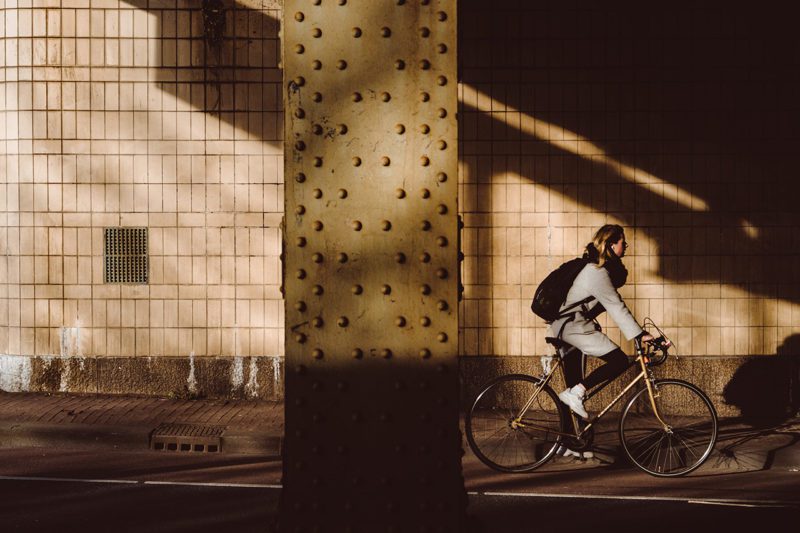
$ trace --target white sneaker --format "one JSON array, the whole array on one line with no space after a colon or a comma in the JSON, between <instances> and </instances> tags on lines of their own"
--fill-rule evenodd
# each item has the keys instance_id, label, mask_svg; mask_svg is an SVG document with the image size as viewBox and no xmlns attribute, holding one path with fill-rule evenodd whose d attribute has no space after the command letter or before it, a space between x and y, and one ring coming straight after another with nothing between
<instances>
[{"instance_id":1,"label":"white sneaker","mask_svg":"<svg viewBox=\"0 0 800 533\"><path fill-rule=\"evenodd\" d=\"M585 459L590 459L594 457L593 452L589 451L579 452L572 450L568 448L561 444L555 453L559 456L566 457L566 458L573 457L584 460Z\"/></svg>"},{"instance_id":2,"label":"white sneaker","mask_svg":"<svg viewBox=\"0 0 800 533\"><path fill-rule=\"evenodd\" d=\"M557 455L565 457L572 457L581 458L581 453L572 450L562 445L558 449L556 453Z\"/></svg>"},{"instance_id":3,"label":"white sneaker","mask_svg":"<svg viewBox=\"0 0 800 533\"><path fill-rule=\"evenodd\" d=\"M583 395L581 395L575 391L575 386L571 389L566 389L558 395L559 399L565 404L576 414L584 420L588 420L589 416L584 407L583 402Z\"/></svg>"}]
</instances>

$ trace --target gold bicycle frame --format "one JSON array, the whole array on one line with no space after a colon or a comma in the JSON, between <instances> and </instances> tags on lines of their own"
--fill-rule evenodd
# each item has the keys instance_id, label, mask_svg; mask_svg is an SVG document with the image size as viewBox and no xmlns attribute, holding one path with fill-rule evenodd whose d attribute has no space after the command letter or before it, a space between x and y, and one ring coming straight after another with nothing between
<instances>
[{"instance_id":1,"label":"gold bicycle frame","mask_svg":"<svg viewBox=\"0 0 800 533\"><path fill-rule=\"evenodd\" d=\"M532 395L511 423L513 428L521 427L536 428L542 429L562 436L580 438L630 390L641 380L644 379L654 415L663 426L665 431L670 432L671 428L661 417L655 401L656 396L653 388L652 379L648 377L648 370L646 366L648 361L647 354L640 351L636 360L641 365L641 372L606 406L595 416L588 423L580 432L568 433L560 431L554 432L551 428L539 427L537 425L524 422L523 417L534 402L543 388L548 384L556 370L562 366L562 357L557 355L555 364L548 374L542 379ZM570 410L570 415L573 419L573 427L579 427L575 423L575 415Z\"/></svg>"}]
</instances>

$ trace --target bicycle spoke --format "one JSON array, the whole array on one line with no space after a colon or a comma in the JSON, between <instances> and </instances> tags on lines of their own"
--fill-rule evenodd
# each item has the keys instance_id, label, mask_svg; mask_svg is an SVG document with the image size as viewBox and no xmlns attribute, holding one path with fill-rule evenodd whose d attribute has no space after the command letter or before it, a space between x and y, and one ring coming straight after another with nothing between
<instances>
[{"instance_id":1,"label":"bicycle spoke","mask_svg":"<svg viewBox=\"0 0 800 533\"><path fill-rule=\"evenodd\" d=\"M668 467L663 471L667 472L671 472L675 470L672 466L673 462L673 457L676 461L676 463L684 463L681 459L680 454L677 450L674 445L673 447L674 435L670 435L667 440L667 447L666 459L668 462Z\"/></svg>"},{"instance_id":2,"label":"bicycle spoke","mask_svg":"<svg viewBox=\"0 0 800 533\"><path fill-rule=\"evenodd\" d=\"M701 446L702 443L683 437L679 431L673 429L673 433L675 436L675 438L680 440L687 448L691 448Z\"/></svg>"},{"instance_id":3,"label":"bicycle spoke","mask_svg":"<svg viewBox=\"0 0 800 533\"><path fill-rule=\"evenodd\" d=\"M509 436L509 434L506 434L497 444L491 451L492 451L492 454L497 451L498 448L504 443L505 443Z\"/></svg>"},{"instance_id":4,"label":"bicycle spoke","mask_svg":"<svg viewBox=\"0 0 800 533\"><path fill-rule=\"evenodd\" d=\"M694 448L698 446L695 445L691 445L686 442L678 433L674 433L676 439L680 440L684 445L684 448L691 453L694 457L699 458L700 456L694 452Z\"/></svg>"},{"instance_id":5,"label":"bicycle spoke","mask_svg":"<svg viewBox=\"0 0 800 533\"><path fill-rule=\"evenodd\" d=\"M512 441L514 441L517 437L514 431L509 428L506 428L510 431L506 431L500 439L494 439L495 443L494 447L490 449L490 454L493 455L499 451L500 453L500 459L503 459L507 456L509 448L508 444Z\"/></svg>"},{"instance_id":6,"label":"bicycle spoke","mask_svg":"<svg viewBox=\"0 0 800 533\"><path fill-rule=\"evenodd\" d=\"M530 463L532 452L527 454L527 450L532 450L531 442L530 436L526 434L523 430L519 430L516 435L516 439L521 443L517 448L518 453L517 456L521 457L524 463Z\"/></svg>"},{"instance_id":7,"label":"bicycle spoke","mask_svg":"<svg viewBox=\"0 0 800 533\"><path fill-rule=\"evenodd\" d=\"M504 460L507 455L509 450L508 446L503 445L501 449L501 454L500 458ZM503 438L503 443L508 440L514 440L515 436L513 433L508 433L504 439ZM503 464L507 464L505 460L501 461Z\"/></svg>"},{"instance_id":8,"label":"bicycle spoke","mask_svg":"<svg viewBox=\"0 0 800 533\"><path fill-rule=\"evenodd\" d=\"M508 429L511 429L506 426L500 426L492 431L481 440L489 441L493 440L498 437L500 433L506 434ZM484 431L490 431L489 429Z\"/></svg>"},{"instance_id":9,"label":"bicycle spoke","mask_svg":"<svg viewBox=\"0 0 800 533\"><path fill-rule=\"evenodd\" d=\"M522 431L520 430L515 433L515 440L520 441L520 445L515 448L518 452L514 457L521 457L523 462L527 463L530 462L529 458L525 451L530 448L530 438ZM515 461L515 463L519 464L519 461Z\"/></svg>"},{"instance_id":10,"label":"bicycle spoke","mask_svg":"<svg viewBox=\"0 0 800 533\"><path fill-rule=\"evenodd\" d=\"M671 471L670 465L674 451L674 448L672 444L672 436L667 433L664 444L662 448L664 452L664 457L661 463L661 471ZM663 468L665 462L668 466L667 469Z\"/></svg>"},{"instance_id":11,"label":"bicycle spoke","mask_svg":"<svg viewBox=\"0 0 800 533\"><path fill-rule=\"evenodd\" d=\"M659 449L665 435L663 432L657 431L650 431L645 437L638 439L628 439L632 441L629 446L631 456L634 456L644 462L649 460L651 465L653 457Z\"/></svg>"},{"instance_id":12,"label":"bicycle spoke","mask_svg":"<svg viewBox=\"0 0 800 533\"><path fill-rule=\"evenodd\" d=\"M664 436L654 432L637 442L643 446L648 446L645 448L640 448L642 453L646 453L652 449L660 443ZM656 439L652 444L648 444L655 438Z\"/></svg>"},{"instance_id":13,"label":"bicycle spoke","mask_svg":"<svg viewBox=\"0 0 800 533\"><path fill-rule=\"evenodd\" d=\"M664 439L664 435L660 435L659 438L648 447L642 450L642 454L641 457L646 458L652 458L661 448L661 444Z\"/></svg>"},{"instance_id":14,"label":"bicycle spoke","mask_svg":"<svg viewBox=\"0 0 800 533\"><path fill-rule=\"evenodd\" d=\"M663 448L662 444L666 438L668 443L668 436L665 432L659 440L658 445L654 451L655 456L654 460L650 464L660 465L660 459Z\"/></svg>"},{"instance_id":15,"label":"bicycle spoke","mask_svg":"<svg viewBox=\"0 0 800 533\"><path fill-rule=\"evenodd\" d=\"M686 467L688 463L686 461L681 455L677 448L674 448L676 457L682 467Z\"/></svg>"},{"instance_id":16,"label":"bicycle spoke","mask_svg":"<svg viewBox=\"0 0 800 533\"><path fill-rule=\"evenodd\" d=\"M499 420L507 421L510 418L506 418L499 410L495 409L490 409L489 412L492 413L493 417Z\"/></svg>"},{"instance_id":17,"label":"bicycle spoke","mask_svg":"<svg viewBox=\"0 0 800 533\"><path fill-rule=\"evenodd\" d=\"M655 432L645 437L640 439L632 442L630 447L632 452L638 455L646 453L658 444L658 436Z\"/></svg>"},{"instance_id":18,"label":"bicycle spoke","mask_svg":"<svg viewBox=\"0 0 800 533\"><path fill-rule=\"evenodd\" d=\"M498 428L488 435L487 434L486 439L488 439L492 437L501 431L505 429L511 429L506 425Z\"/></svg>"}]
</instances>

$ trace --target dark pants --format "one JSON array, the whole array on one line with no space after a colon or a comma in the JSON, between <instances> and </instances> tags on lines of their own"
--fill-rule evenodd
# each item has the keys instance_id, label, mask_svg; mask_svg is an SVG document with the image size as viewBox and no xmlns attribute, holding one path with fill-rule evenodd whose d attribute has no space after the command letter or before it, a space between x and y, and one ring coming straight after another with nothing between
<instances>
[{"instance_id":1,"label":"dark pants","mask_svg":"<svg viewBox=\"0 0 800 533\"><path fill-rule=\"evenodd\" d=\"M563 362L566 385L570 387L582 382L586 389L589 390L600 384L613 380L624 372L628 367L628 359L625 353L621 349L617 348L599 358L603 360L604 364L596 369L588 376L582 380L584 362L583 360L584 356L578 349L573 349L565 355Z\"/></svg>"}]
</instances>

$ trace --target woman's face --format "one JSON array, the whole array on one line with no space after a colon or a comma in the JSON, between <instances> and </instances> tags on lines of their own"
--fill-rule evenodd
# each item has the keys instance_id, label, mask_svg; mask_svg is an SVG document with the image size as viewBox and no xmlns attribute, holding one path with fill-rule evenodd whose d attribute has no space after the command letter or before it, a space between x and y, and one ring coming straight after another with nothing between
<instances>
[{"instance_id":1,"label":"woman's face","mask_svg":"<svg viewBox=\"0 0 800 533\"><path fill-rule=\"evenodd\" d=\"M620 258L624 257L626 249L627 249L628 245L626 241L624 232L621 237L617 242L612 244L611 248L614 253Z\"/></svg>"}]
</instances>

